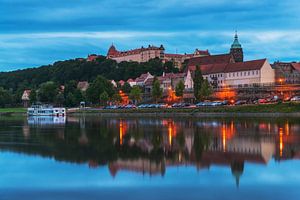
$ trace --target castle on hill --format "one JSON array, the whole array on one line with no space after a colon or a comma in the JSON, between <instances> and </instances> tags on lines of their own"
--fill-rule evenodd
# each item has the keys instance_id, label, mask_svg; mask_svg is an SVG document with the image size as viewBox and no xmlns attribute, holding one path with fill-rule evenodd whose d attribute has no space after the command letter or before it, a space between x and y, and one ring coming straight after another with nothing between
<instances>
[{"instance_id":1,"label":"castle on hill","mask_svg":"<svg viewBox=\"0 0 300 200\"><path fill-rule=\"evenodd\" d=\"M187 54L187 53L182 54L166 53L163 45L157 46L150 45L147 47L143 47L130 50L122 51L118 50L113 43L108 50L107 54L107 58L114 60L119 63L125 61L144 62L148 62L150 59L157 58L161 59L164 62L172 61L176 67L181 68L184 61L191 59L200 57L211 56L208 50L201 50L197 49L192 53ZM231 54L235 62L243 62L243 50L241 45L238 40L238 36L236 32L233 43L231 46L229 54ZM96 59L97 55L93 54L88 56L88 61L92 61Z\"/></svg>"},{"instance_id":2,"label":"castle on hill","mask_svg":"<svg viewBox=\"0 0 300 200\"><path fill-rule=\"evenodd\" d=\"M188 59L196 57L208 56L210 54L208 50L202 50L196 49L193 53L187 54L177 54L165 53L165 49L163 45L158 46L160 47L150 45L147 47L143 47L131 50L125 51L121 51L117 50L115 46L113 45L112 44L107 53L107 58L115 60L119 63L120 62L125 61L146 62L154 58L159 58L165 62L169 61L173 61L174 65L180 68L183 62Z\"/></svg>"}]
</instances>

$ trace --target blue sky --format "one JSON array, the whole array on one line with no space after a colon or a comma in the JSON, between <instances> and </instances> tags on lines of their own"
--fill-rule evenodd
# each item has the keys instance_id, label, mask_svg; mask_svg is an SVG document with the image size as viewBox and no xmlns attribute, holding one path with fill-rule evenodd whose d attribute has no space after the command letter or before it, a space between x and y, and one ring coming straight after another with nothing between
<instances>
[{"instance_id":1,"label":"blue sky","mask_svg":"<svg viewBox=\"0 0 300 200\"><path fill-rule=\"evenodd\" d=\"M262 58L268 58L271 62L276 60L289 61L299 61L300 49L300 16L298 12L300 8L300 3L296 0L246 0L242 1L220 0L213 1L209 0L150 0L146 1L136 0L52 0L0 0L0 71L6 71L49 64L55 61L87 56L92 53L105 54L110 44L114 43L118 49L122 50L134 48L150 44L157 45L164 44L167 52L173 53L177 52L181 53L192 52L195 48L208 49L212 54L227 53L233 40L234 32L237 28L244 51L246 60Z\"/></svg>"}]
</instances>

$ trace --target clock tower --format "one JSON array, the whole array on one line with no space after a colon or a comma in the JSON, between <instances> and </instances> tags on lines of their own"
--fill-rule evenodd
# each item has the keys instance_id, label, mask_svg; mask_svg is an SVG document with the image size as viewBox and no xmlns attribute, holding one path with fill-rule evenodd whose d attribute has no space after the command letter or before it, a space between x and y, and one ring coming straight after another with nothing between
<instances>
[{"instance_id":1,"label":"clock tower","mask_svg":"<svg viewBox=\"0 0 300 200\"><path fill-rule=\"evenodd\" d=\"M243 50L241 45L238 40L238 36L236 31L234 38L234 41L232 45L231 46L230 51L230 55L231 53L233 57L235 61L236 62L243 62Z\"/></svg>"}]
</instances>

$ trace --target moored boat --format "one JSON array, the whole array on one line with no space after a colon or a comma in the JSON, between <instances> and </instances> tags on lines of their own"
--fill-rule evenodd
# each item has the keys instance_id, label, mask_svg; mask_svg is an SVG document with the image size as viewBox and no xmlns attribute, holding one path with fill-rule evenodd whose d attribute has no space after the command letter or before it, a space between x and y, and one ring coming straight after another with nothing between
<instances>
[{"instance_id":1,"label":"moored boat","mask_svg":"<svg viewBox=\"0 0 300 200\"><path fill-rule=\"evenodd\" d=\"M50 105L32 105L29 109L28 107L27 114L30 116L65 116L66 114L66 109L61 107L54 107Z\"/></svg>"}]
</instances>

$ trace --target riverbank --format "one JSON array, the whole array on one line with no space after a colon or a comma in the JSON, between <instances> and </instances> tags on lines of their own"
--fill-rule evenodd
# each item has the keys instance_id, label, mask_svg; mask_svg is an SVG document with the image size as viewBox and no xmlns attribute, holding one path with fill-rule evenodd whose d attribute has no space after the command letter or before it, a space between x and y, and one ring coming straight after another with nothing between
<instances>
[{"instance_id":1,"label":"riverbank","mask_svg":"<svg viewBox=\"0 0 300 200\"><path fill-rule=\"evenodd\" d=\"M241 116L250 117L254 116L265 117L272 117L287 116L300 117L300 104L292 103L284 103L280 104L273 104L251 105L232 106L214 107L186 108L176 108L154 109L123 109L107 110L92 108L93 109L78 110L69 114L96 114L108 116L137 116L135 117L144 116L193 116L197 117L216 116Z\"/></svg>"},{"instance_id":2,"label":"riverbank","mask_svg":"<svg viewBox=\"0 0 300 200\"><path fill-rule=\"evenodd\" d=\"M93 108L81 110L69 110L68 115L85 114L96 114L108 116L137 116L135 117L144 116L197 116L201 117L210 116L242 116L251 117L253 116L266 117L287 116L300 117L300 103L282 103L280 104L270 104L252 105L230 106L210 107L188 108L175 108L153 109L121 109L109 110ZM0 108L0 115L11 114L26 114L26 108Z\"/></svg>"},{"instance_id":3,"label":"riverbank","mask_svg":"<svg viewBox=\"0 0 300 200\"><path fill-rule=\"evenodd\" d=\"M26 114L27 110L27 109L22 107L20 108L0 108L0 115L13 114Z\"/></svg>"}]
</instances>

